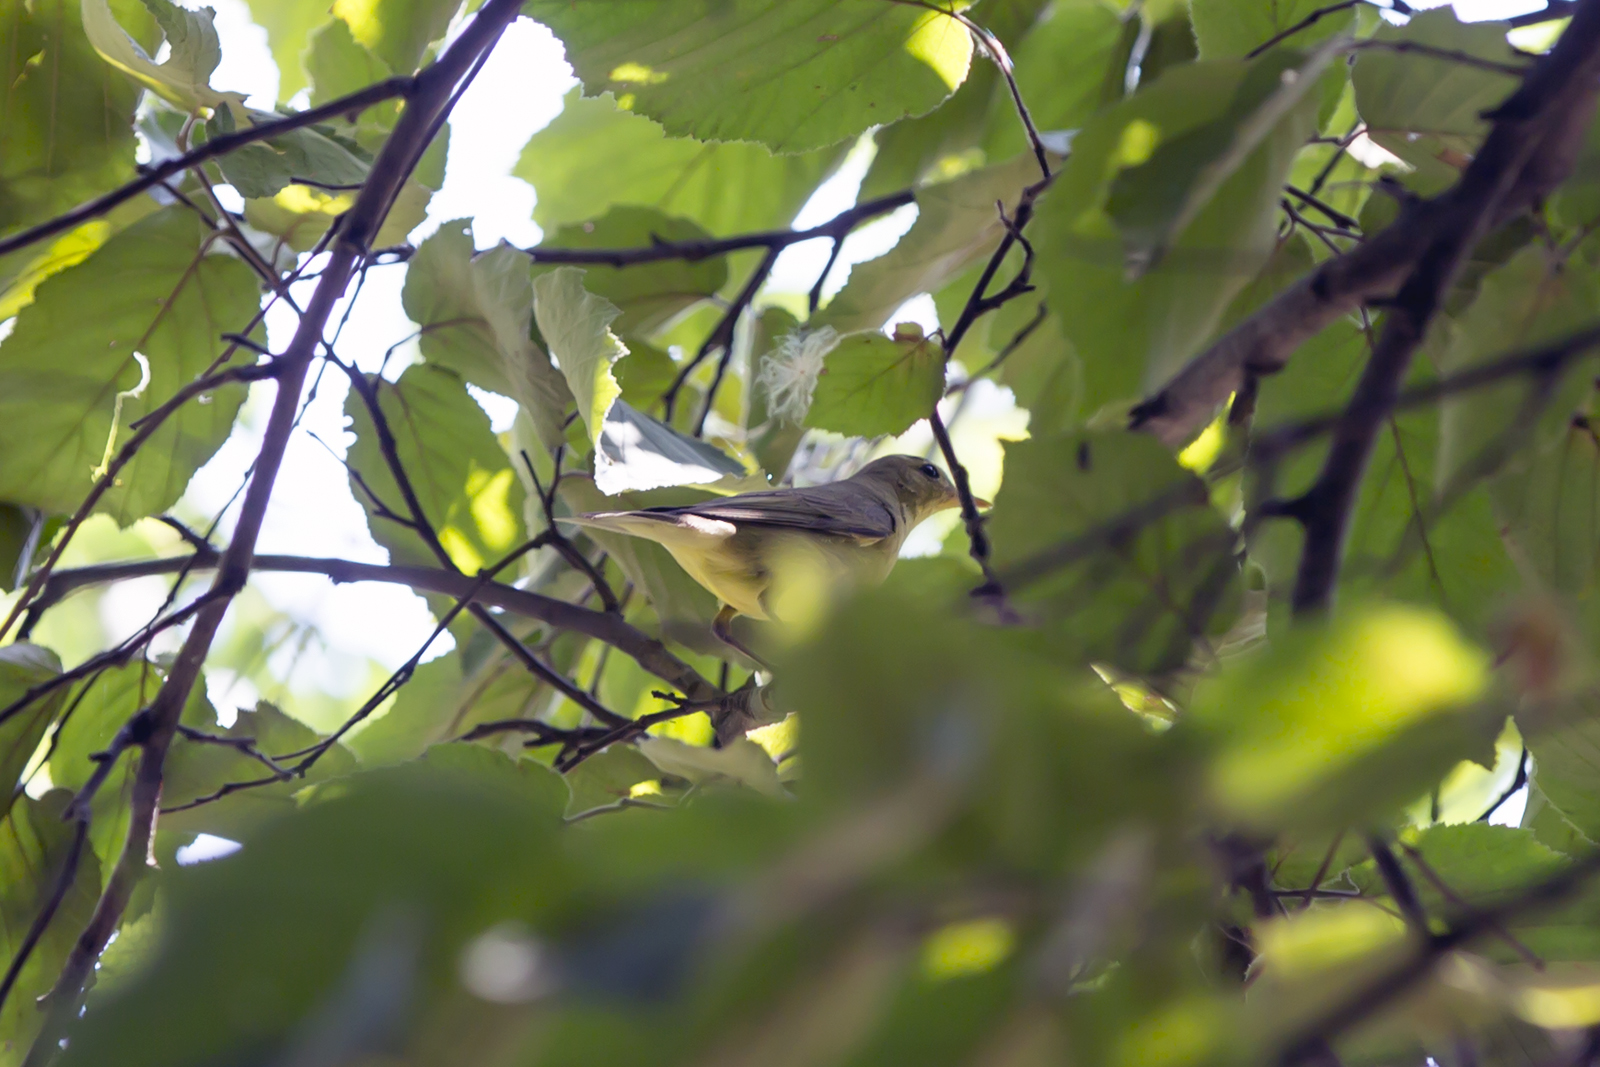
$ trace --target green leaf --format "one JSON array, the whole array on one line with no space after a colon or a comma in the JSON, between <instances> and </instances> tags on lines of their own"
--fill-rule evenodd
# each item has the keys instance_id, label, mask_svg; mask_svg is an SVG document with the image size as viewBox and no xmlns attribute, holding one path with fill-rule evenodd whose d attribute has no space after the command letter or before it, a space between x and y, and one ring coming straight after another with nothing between
<instances>
[{"instance_id":1,"label":"green leaf","mask_svg":"<svg viewBox=\"0 0 1600 1067\"><path fill-rule=\"evenodd\" d=\"M0 109L0 233L43 221L133 177L135 143L132 122L140 91L102 61L84 34L78 0L55 0L51 3L0 2L0 25L6 26L6 47L0 51L0 84L6 86L5 106ZM0 302L0 319L11 314Z\"/></svg>"},{"instance_id":2,"label":"green leaf","mask_svg":"<svg viewBox=\"0 0 1600 1067\"><path fill-rule=\"evenodd\" d=\"M740 738L721 748L692 746L668 737L644 737L637 742L640 753L664 772L698 784L724 778L770 797L783 797L788 795L778 778L776 766L765 750L748 738Z\"/></svg>"},{"instance_id":3,"label":"green leaf","mask_svg":"<svg viewBox=\"0 0 1600 1067\"><path fill-rule=\"evenodd\" d=\"M286 134L249 144L222 157L219 164L223 177L245 198L272 197L291 183L306 182L333 187L358 185L367 178L368 162L332 136L332 128L311 126L291 131ZM236 128L232 112L223 108L205 126L211 138L233 132ZM241 109L254 125L278 119L279 115Z\"/></svg>"},{"instance_id":4,"label":"green leaf","mask_svg":"<svg viewBox=\"0 0 1600 1067\"><path fill-rule=\"evenodd\" d=\"M346 775L356 770L356 761L346 747L336 743L311 766L303 777L252 787L189 810L164 813L158 825L163 834L184 835L207 833L236 840L255 825L295 810L294 794L310 784ZM175 808L213 794L229 784L272 778L272 770L243 752L228 746L178 736L174 740L166 761L162 798L163 808ZM220 727L208 705L191 705L184 723L213 736L253 741L256 750L269 757L300 753L324 740L322 736L269 703L261 702L252 710L240 709L231 727ZM298 758L286 758L282 765L292 767Z\"/></svg>"},{"instance_id":5,"label":"green leaf","mask_svg":"<svg viewBox=\"0 0 1600 1067\"><path fill-rule=\"evenodd\" d=\"M75 828L60 817L72 797L65 790L54 790L37 800L23 795L0 822L0 958L11 964L37 915L48 900L70 855ZM44 1018L35 1001L51 989L78 936L92 915L100 892L100 867L92 850L85 848L79 856L77 870L49 926L21 971L0 1012L0 1064L10 1067L21 1064Z\"/></svg>"},{"instance_id":6,"label":"green leaf","mask_svg":"<svg viewBox=\"0 0 1600 1067\"><path fill-rule=\"evenodd\" d=\"M106 0L82 0L83 28L92 46L104 60L182 110L194 113L203 108L235 107L243 103L243 94L212 91L208 80L222 59L220 45L214 25L215 12L209 8L191 12L164 0L142 0L160 25L170 49L168 58L158 65L118 22Z\"/></svg>"},{"instance_id":7,"label":"green leaf","mask_svg":"<svg viewBox=\"0 0 1600 1067\"><path fill-rule=\"evenodd\" d=\"M76 705L69 716L64 718L52 740L54 749L47 764L52 784L76 791L85 785L98 766L95 755L106 750L122 727L158 693L165 677L150 663L138 662L102 672L72 690L67 706ZM108 877L121 854L129 817L128 807L137 758L132 752L124 752L95 796L91 806L90 841ZM193 699L204 701L203 691Z\"/></svg>"},{"instance_id":8,"label":"green leaf","mask_svg":"<svg viewBox=\"0 0 1600 1067\"><path fill-rule=\"evenodd\" d=\"M22 775L35 754L41 740L61 709L69 687L64 687L18 711L0 724L0 820L4 816L23 788ZM60 673L61 665L56 655L43 647L24 642L0 647L0 709L8 706L32 687L48 680Z\"/></svg>"},{"instance_id":9,"label":"green leaf","mask_svg":"<svg viewBox=\"0 0 1600 1067\"><path fill-rule=\"evenodd\" d=\"M923 337L918 326L904 332L898 327L894 338L875 333L847 336L826 356L805 421L806 426L857 436L899 435L918 420L928 417L945 390L945 359L942 346L936 340Z\"/></svg>"},{"instance_id":10,"label":"green leaf","mask_svg":"<svg viewBox=\"0 0 1600 1067\"><path fill-rule=\"evenodd\" d=\"M843 333L879 329L906 300L920 293L935 291L993 253L1006 231L996 201L1012 211L1024 186L1041 178L1036 161L1027 155L947 181L917 190L918 218L894 248L878 258L853 266L846 284L814 321L814 325L828 325Z\"/></svg>"},{"instance_id":11,"label":"green leaf","mask_svg":"<svg viewBox=\"0 0 1600 1067\"><path fill-rule=\"evenodd\" d=\"M1523 454L1489 484L1496 516L1504 525L1506 539L1541 592L1562 598L1586 625L1588 634L1600 633L1600 596L1594 547L1600 540L1600 513L1592 506L1600 481L1600 441L1585 419L1572 422L1558 442Z\"/></svg>"},{"instance_id":12,"label":"green leaf","mask_svg":"<svg viewBox=\"0 0 1600 1067\"><path fill-rule=\"evenodd\" d=\"M1161 140L1147 159L1120 171L1112 181L1104 207L1123 237L1124 255L1130 275L1137 276L1161 260L1222 187L1287 120L1296 129L1295 114L1302 122L1308 117L1302 105L1333 58L1334 48L1329 45L1302 61L1294 52L1279 53L1251 65L1225 113L1213 122Z\"/></svg>"},{"instance_id":13,"label":"green leaf","mask_svg":"<svg viewBox=\"0 0 1600 1067\"><path fill-rule=\"evenodd\" d=\"M253 21L265 31L279 75L279 99L288 100L308 85L307 70L301 61L315 29L327 21L330 9L329 0L246 0Z\"/></svg>"},{"instance_id":14,"label":"green leaf","mask_svg":"<svg viewBox=\"0 0 1600 1067\"><path fill-rule=\"evenodd\" d=\"M1590 840L1600 840L1600 718L1590 699L1581 697L1546 702L1546 706L1519 718L1526 722L1528 750L1533 757L1535 781L1540 792L1568 823Z\"/></svg>"},{"instance_id":15,"label":"green leaf","mask_svg":"<svg viewBox=\"0 0 1600 1067\"><path fill-rule=\"evenodd\" d=\"M614 745L604 751L586 760L563 776L571 793L565 814L569 819L590 812L621 807L624 800L630 798L634 785L659 778L661 771L635 747L627 745Z\"/></svg>"},{"instance_id":16,"label":"green leaf","mask_svg":"<svg viewBox=\"0 0 1600 1067\"><path fill-rule=\"evenodd\" d=\"M1108 663L1135 674L1156 674L1182 665L1197 643L1226 629L1237 607L1239 576L1233 553L1234 532L1209 504L1205 486L1152 437L1129 433L1090 433L1005 443L1006 476L989 523L994 563L1011 598L1028 614L1050 625L1043 633L1060 654Z\"/></svg>"},{"instance_id":17,"label":"green leaf","mask_svg":"<svg viewBox=\"0 0 1600 1067\"><path fill-rule=\"evenodd\" d=\"M1520 84L1514 76L1440 57L1375 48L1361 52L1352 72L1357 108L1372 140L1418 169L1417 177L1431 187L1454 182L1488 131L1488 123L1482 116L1504 100ZM1500 22L1461 23L1450 9L1418 13L1403 26L1381 25L1373 39L1381 42L1410 43L1468 54L1499 63L1514 64L1520 61L1506 40L1507 24Z\"/></svg>"},{"instance_id":18,"label":"green leaf","mask_svg":"<svg viewBox=\"0 0 1600 1067\"><path fill-rule=\"evenodd\" d=\"M308 34L303 66L310 79L310 104L314 107L353 93L392 76L393 70L370 49L356 40L347 22L337 16ZM373 105L383 114L397 114L396 104Z\"/></svg>"},{"instance_id":19,"label":"green leaf","mask_svg":"<svg viewBox=\"0 0 1600 1067\"><path fill-rule=\"evenodd\" d=\"M598 265L584 267L583 285L586 290L614 304L621 312L613 325L618 335L649 335L667 327L688 309L714 296L729 281L726 256L696 261L669 261L618 268ZM615 206L599 219L564 226L541 242L540 248L645 248L660 242L690 242L710 239L710 234L692 221L667 216L647 207ZM552 268L535 268L536 272L545 273Z\"/></svg>"},{"instance_id":20,"label":"green leaf","mask_svg":"<svg viewBox=\"0 0 1600 1067\"><path fill-rule=\"evenodd\" d=\"M0 424L0 499L37 506L49 512L72 512L91 487L95 470L128 435L128 427L209 368L225 349L220 334L247 327L261 300L253 272L235 257L206 254L199 222L182 207L171 207L130 226L80 264L43 281L0 348ZM206 462L228 436L244 392L236 386L214 392L206 403L191 402L171 417L129 464L97 507L123 524L166 509L182 494L192 473ZM149 364L145 379L136 352Z\"/></svg>"},{"instance_id":21,"label":"green leaf","mask_svg":"<svg viewBox=\"0 0 1600 1067\"><path fill-rule=\"evenodd\" d=\"M1315 99L1305 95L1263 135L1251 125L1273 112L1285 53L1274 53L1252 64L1228 60L1175 66L1151 86L1092 119L1074 141L1071 155L1041 204L1032 238L1039 251L1037 274L1048 284L1050 305L1083 360L1086 408L1092 411L1162 380L1201 347L1234 297L1257 275L1275 248L1276 210L1282 183L1315 118ZM1193 197L1210 186L1208 163L1232 171L1196 211ZM1132 282L1125 273L1124 240L1133 240L1134 266L1146 269ZM1231 149L1258 140L1260 145L1240 160ZM1171 244L1151 268L1150 251ZM1167 169L1179 180L1163 182Z\"/></svg>"},{"instance_id":22,"label":"green leaf","mask_svg":"<svg viewBox=\"0 0 1600 1067\"><path fill-rule=\"evenodd\" d=\"M395 443L397 455L428 522L455 566L470 576L492 564L522 541L523 484L490 428L489 418L466 390L461 377L447 367L423 364L411 366L393 384L380 378L369 379ZM410 519L410 513L381 447L368 407L352 388L345 409L357 438L349 453L353 495L371 510L367 489L392 513ZM374 514L369 520L374 537L399 562L437 567L438 560L419 534Z\"/></svg>"},{"instance_id":23,"label":"green leaf","mask_svg":"<svg viewBox=\"0 0 1600 1067\"><path fill-rule=\"evenodd\" d=\"M1037 128L1043 131L1079 130L1103 104L1108 76L1115 79L1119 95L1127 58L1120 46L1123 30L1122 14L1112 5L1091 0L1050 4L1043 17L1012 52L1018 89ZM984 149L991 160L1004 159L1027 149L1027 142L1012 101L1003 86L993 99Z\"/></svg>"},{"instance_id":24,"label":"green leaf","mask_svg":"<svg viewBox=\"0 0 1600 1067\"><path fill-rule=\"evenodd\" d=\"M1565 857L1539 842L1532 831L1483 823L1428 826L1406 843L1421 854L1422 860L1451 891L1454 899L1445 896L1431 879L1419 875L1408 851L1397 850L1426 911L1433 915L1456 913L1467 907L1484 908L1500 904L1522 886L1544 880L1566 865ZM1350 869L1350 877L1358 889L1372 896L1385 895L1386 887L1374 861L1369 860Z\"/></svg>"},{"instance_id":25,"label":"green leaf","mask_svg":"<svg viewBox=\"0 0 1600 1067\"><path fill-rule=\"evenodd\" d=\"M1206 780L1207 801L1226 817L1259 828L1341 826L1376 816L1413 799L1459 759L1471 754L1488 721L1467 709L1488 683L1488 659L1438 613L1400 604L1349 609L1331 622L1302 624L1269 645L1225 664L1218 675L1201 683L1181 728L1192 728L1216 747Z\"/></svg>"},{"instance_id":26,"label":"green leaf","mask_svg":"<svg viewBox=\"0 0 1600 1067\"><path fill-rule=\"evenodd\" d=\"M541 442L552 451L562 443L566 409L573 396L564 378L532 336L534 299L530 272L525 257L511 248L497 248L476 258L470 225L461 220L446 223L420 246L409 267L402 296L405 313L421 327L420 347L427 360L453 369L469 383L516 399L534 424Z\"/></svg>"},{"instance_id":27,"label":"green leaf","mask_svg":"<svg viewBox=\"0 0 1600 1067\"><path fill-rule=\"evenodd\" d=\"M417 69L429 44L442 38L453 16L460 6L460 0L333 0L332 13L349 24L353 38L374 53L395 72L409 73Z\"/></svg>"},{"instance_id":28,"label":"green leaf","mask_svg":"<svg viewBox=\"0 0 1600 1067\"><path fill-rule=\"evenodd\" d=\"M729 3L682 3L675 0L622 0L601 5L573 5L557 0L531 0L524 10L553 29L590 96L612 91L622 106L661 122L669 133L710 141L755 141L785 153L831 145L872 127L930 111L966 79L973 49L969 32L956 20L935 10L857 0L733 0Z\"/></svg>"},{"instance_id":29,"label":"green leaf","mask_svg":"<svg viewBox=\"0 0 1600 1067\"><path fill-rule=\"evenodd\" d=\"M608 301L589 293L584 285L585 271L564 266L534 279L534 312L538 327L576 400L578 413L587 429L589 442L598 447L605 417L621 392L610 366L628 352L609 327L621 312Z\"/></svg>"},{"instance_id":30,"label":"green leaf","mask_svg":"<svg viewBox=\"0 0 1600 1067\"><path fill-rule=\"evenodd\" d=\"M1439 361L1441 373L1454 374L1504 357L1509 353L1557 340L1589 324L1600 301L1600 287L1592 271L1575 257L1558 257L1542 245L1532 245L1483 279L1477 299L1466 311ZM1520 447L1531 442L1544 446L1565 436L1572 414L1591 389L1591 380L1573 363L1553 382L1522 375L1499 385L1478 389L1444 402L1441 408L1437 481L1452 490L1466 480L1488 475Z\"/></svg>"},{"instance_id":31,"label":"green leaf","mask_svg":"<svg viewBox=\"0 0 1600 1067\"><path fill-rule=\"evenodd\" d=\"M1507 591L1520 584L1503 542L1487 489L1481 486L1453 499L1441 510L1435 476L1440 416L1435 408L1399 414L1378 437L1351 518L1345 563L1340 576L1342 595L1393 597L1429 604L1446 611L1472 634L1484 636ZM1263 379L1257 407L1257 423L1265 430L1337 411L1353 390L1367 355L1367 340L1360 326L1348 320L1332 326L1306 344L1285 372ZM1260 525L1250 546L1251 558L1265 568L1275 602L1286 606L1299 561L1301 533L1297 523L1279 520ZM1271 486L1260 491L1288 500L1309 488L1320 470L1327 450L1325 436L1287 456ZM1418 358L1408 385L1414 387L1433 378L1429 359Z\"/></svg>"},{"instance_id":32,"label":"green leaf","mask_svg":"<svg viewBox=\"0 0 1600 1067\"><path fill-rule=\"evenodd\" d=\"M825 149L797 155L774 155L758 144L736 142L707 144L690 138L671 138L654 122L616 107L609 93L589 100L575 88L566 96L562 113L529 140L512 173L534 185L538 195L533 219L546 230L599 217L618 203L653 207L667 215L692 220L714 234L727 235L787 225L817 185L842 160L843 149Z\"/></svg>"},{"instance_id":33,"label":"green leaf","mask_svg":"<svg viewBox=\"0 0 1600 1067\"><path fill-rule=\"evenodd\" d=\"M1353 9L1322 12L1327 5L1318 0L1277 0L1264 4L1246 0L1195 0L1190 8L1201 59L1239 58L1263 46L1275 37L1314 16L1312 23L1281 42L1283 47L1304 49L1353 28L1356 16Z\"/></svg>"}]
</instances>

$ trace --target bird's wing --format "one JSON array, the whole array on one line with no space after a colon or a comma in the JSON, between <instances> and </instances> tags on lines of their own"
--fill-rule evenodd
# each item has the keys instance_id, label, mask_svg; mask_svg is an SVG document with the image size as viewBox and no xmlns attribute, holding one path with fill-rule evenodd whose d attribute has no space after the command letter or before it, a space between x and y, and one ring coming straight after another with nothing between
<instances>
[{"instance_id":1,"label":"bird's wing","mask_svg":"<svg viewBox=\"0 0 1600 1067\"><path fill-rule=\"evenodd\" d=\"M850 482L837 482L826 486L753 492L688 506L653 508L640 513L728 522L738 525L798 530L871 542L892 536L897 530L897 520L890 508L868 489Z\"/></svg>"}]
</instances>

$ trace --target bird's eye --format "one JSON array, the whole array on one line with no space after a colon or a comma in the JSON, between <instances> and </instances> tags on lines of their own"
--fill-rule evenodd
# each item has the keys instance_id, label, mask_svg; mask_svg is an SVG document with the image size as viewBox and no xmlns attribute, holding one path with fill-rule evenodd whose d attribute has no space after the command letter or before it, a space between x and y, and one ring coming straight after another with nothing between
<instances>
[{"instance_id":1,"label":"bird's eye","mask_svg":"<svg viewBox=\"0 0 1600 1067\"><path fill-rule=\"evenodd\" d=\"M940 468L930 463L922 465L919 469L922 474L936 481L940 480L941 474Z\"/></svg>"}]
</instances>

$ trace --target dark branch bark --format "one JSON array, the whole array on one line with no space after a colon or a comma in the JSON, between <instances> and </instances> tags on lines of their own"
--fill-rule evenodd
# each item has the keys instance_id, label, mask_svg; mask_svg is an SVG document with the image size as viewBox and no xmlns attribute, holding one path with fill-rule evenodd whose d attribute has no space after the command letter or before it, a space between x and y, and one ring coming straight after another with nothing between
<instances>
[{"instance_id":1,"label":"dark branch bark","mask_svg":"<svg viewBox=\"0 0 1600 1067\"><path fill-rule=\"evenodd\" d=\"M1536 62L1521 87L1495 114L1493 130L1458 185L1437 198L1408 204L1397 221L1352 250L1328 260L1306 278L1294 284L1191 360L1166 386L1131 411L1130 427L1152 433L1175 448L1209 423L1219 405L1243 387L1247 377L1280 371L1301 344L1370 301L1394 296L1429 249L1442 239L1486 232L1548 194L1569 174L1594 106L1589 34L1578 18L1549 54ZM1503 176L1511 183L1485 213L1481 196Z\"/></svg>"},{"instance_id":2,"label":"dark branch bark","mask_svg":"<svg viewBox=\"0 0 1600 1067\"><path fill-rule=\"evenodd\" d=\"M710 700L717 696L718 688L666 648L661 642L632 626L616 613L597 611L500 583L488 583L472 595L475 602L597 639L634 658L646 670L696 701ZM360 563L343 559L271 555L262 555L255 558L251 569L261 571L321 574L338 583L368 581L405 585L420 592L429 592L460 598L473 588L475 578L428 567ZM55 572L41 596L41 602L50 604L82 587L145 576L175 573L185 568L210 569L217 566L217 558L184 556L126 563L112 563Z\"/></svg>"},{"instance_id":3,"label":"dark branch bark","mask_svg":"<svg viewBox=\"0 0 1600 1067\"><path fill-rule=\"evenodd\" d=\"M52 991L46 1020L26 1059L27 1067L42 1067L58 1053L62 1036L76 1015L84 983L119 922L144 867L157 813L165 757L185 704L233 595L244 586L272 491L298 411L300 395L324 327L383 220L388 205L405 181L441 111L446 108L458 83L518 15L519 0L489 0L437 61L411 81L407 106L375 161L366 184L340 225L331 254L291 342L279 360L278 389L230 545L219 560L213 590L217 598L199 613L162 686L147 711L152 725L143 747L130 798L130 823L123 849L86 929L81 933Z\"/></svg>"},{"instance_id":4,"label":"dark branch bark","mask_svg":"<svg viewBox=\"0 0 1600 1067\"><path fill-rule=\"evenodd\" d=\"M524 250L533 263L557 265L604 265L618 268L671 260L694 262L740 250L755 248L782 249L794 244L821 238L840 240L861 222L886 214L915 201L914 190L905 190L853 206L820 225L804 230L772 230L713 240L673 242L660 241L643 248L604 249L567 248L540 246Z\"/></svg>"},{"instance_id":5,"label":"dark branch bark","mask_svg":"<svg viewBox=\"0 0 1600 1067\"><path fill-rule=\"evenodd\" d=\"M410 95L418 79L409 77L395 77L369 86L357 92L312 109L279 119L219 136L184 154L146 168L138 178L64 214L0 240L0 256L72 229L111 210L138 195L191 168L247 145L346 114L398 96Z\"/></svg>"},{"instance_id":6,"label":"dark branch bark","mask_svg":"<svg viewBox=\"0 0 1600 1067\"><path fill-rule=\"evenodd\" d=\"M1433 203L1450 224L1430 236L1385 318L1384 328L1350 402L1338 424L1320 476L1306 495L1302 518L1306 537L1292 602L1297 612L1323 611L1330 603L1339 571L1352 508L1380 427L1390 418L1414 354L1467 255L1496 222L1525 205L1526 171L1534 171L1536 186L1568 168L1535 162L1536 154L1562 142L1572 128L1585 129L1594 110L1596 81L1600 76L1600 0L1585 3L1551 54L1541 61L1516 93L1495 112L1495 124L1458 184Z\"/></svg>"}]
</instances>

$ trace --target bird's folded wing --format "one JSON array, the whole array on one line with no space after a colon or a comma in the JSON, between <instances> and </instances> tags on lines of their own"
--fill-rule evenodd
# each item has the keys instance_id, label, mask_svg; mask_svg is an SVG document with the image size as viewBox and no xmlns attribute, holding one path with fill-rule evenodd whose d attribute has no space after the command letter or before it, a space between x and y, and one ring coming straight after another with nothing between
<instances>
[{"instance_id":1,"label":"bird's folded wing","mask_svg":"<svg viewBox=\"0 0 1600 1067\"><path fill-rule=\"evenodd\" d=\"M678 516L692 516L750 526L799 530L869 542L888 537L896 532L895 517L889 508L869 491L851 483L836 483L826 486L749 493L689 506L648 509L647 513Z\"/></svg>"}]
</instances>

